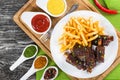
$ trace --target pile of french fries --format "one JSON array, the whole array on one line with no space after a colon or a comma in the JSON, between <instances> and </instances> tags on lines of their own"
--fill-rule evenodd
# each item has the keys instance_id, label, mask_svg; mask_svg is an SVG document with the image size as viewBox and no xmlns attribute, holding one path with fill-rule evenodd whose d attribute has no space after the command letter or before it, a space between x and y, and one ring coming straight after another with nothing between
<instances>
[{"instance_id":1,"label":"pile of french fries","mask_svg":"<svg viewBox=\"0 0 120 80\"><path fill-rule=\"evenodd\" d=\"M91 44L91 41L96 39L99 35L104 35L104 28L99 25L99 21L97 21L93 22L92 17L90 17L87 19L80 17L71 17L69 21L68 21L64 27L64 31L60 38L59 37L59 41L58 41L61 47L61 49L60 49L62 52L67 50L71 50L74 46L76 43L77 43L84 46L89 46L90 48Z\"/></svg>"}]
</instances>

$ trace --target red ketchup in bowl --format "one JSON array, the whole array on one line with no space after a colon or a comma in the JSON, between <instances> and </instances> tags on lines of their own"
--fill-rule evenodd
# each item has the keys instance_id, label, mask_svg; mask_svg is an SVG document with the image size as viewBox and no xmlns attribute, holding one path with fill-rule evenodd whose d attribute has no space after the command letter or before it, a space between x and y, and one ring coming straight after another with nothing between
<instances>
[{"instance_id":1,"label":"red ketchup in bowl","mask_svg":"<svg viewBox=\"0 0 120 80\"><path fill-rule=\"evenodd\" d=\"M41 32L45 32L49 27L50 25L50 21L48 17L42 14L37 14L39 15L35 15L32 19L31 23L34 30L41 33Z\"/></svg>"}]
</instances>

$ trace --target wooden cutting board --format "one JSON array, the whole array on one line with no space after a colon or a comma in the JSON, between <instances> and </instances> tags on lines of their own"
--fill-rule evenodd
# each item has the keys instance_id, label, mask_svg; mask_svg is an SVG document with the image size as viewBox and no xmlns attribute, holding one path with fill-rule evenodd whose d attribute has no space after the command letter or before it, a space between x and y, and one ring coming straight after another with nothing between
<instances>
[{"instance_id":1,"label":"wooden cutting board","mask_svg":"<svg viewBox=\"0 0 120 80\"><path fill-rule=\"evenodd\" d=\"M47 55L52 59L51 53L50 51L50 47L49 40L45 42L41 40L40 41L40 36L42 36L35 33L32 31L31 30L28 26L21 21L20 17L22 13L26 11L37 12L44 12L43 10L37 7L35 3L37 1L35 0L30 0L14 15L13 19L16 23L29 37L43 50L44 50L44 53L45 51ZM99 13L96 8L93 8L95 7L91 5L88 0L66 0L67 2L67 7L68 5L66 13L69 9L70 9L72 5L77 3L78 5L79 3L79 6L77 10L88 10L93 11ZM82 79L78 78L80 79L71 76L69 77L73 80L100 80L104 79L104 76L105 78L107 74L111 72L110 71L114 69L120 62L120 50L119 48L117 57L116 59L110 68L107 70L102 74L93 78L86 79ZM56 18L51 17L52 21L53 25L52 23L52 28L54 28L54 26L61 18L65 16L64 14L63 16ZM120 33L117 31L116 31L118 35L119 40L120 42Z\"/></svg>"}]
</instances>

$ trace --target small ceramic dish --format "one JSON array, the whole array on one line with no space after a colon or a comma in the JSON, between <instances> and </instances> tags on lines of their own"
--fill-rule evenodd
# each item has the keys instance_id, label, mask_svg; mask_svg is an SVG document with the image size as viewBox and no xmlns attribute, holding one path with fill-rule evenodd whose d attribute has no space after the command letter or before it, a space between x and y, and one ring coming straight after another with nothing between
<instances>
[{"instance_id":1,"label":"small ceramic dish","mask_svg":"<svg viewBox=\"0 0 120 80\"><path fill-rule=\"evenodd\" d=\"M36 0L36 5L42 9L51 16L53 17L57 17L62 16L65 12L67 8L66 0L63 0L64 4L64 10L62 11L63 12L57 15L55 15L51 13L50 13L47 7L47 5L49 0L43 0L45 1L41 0ZM52 4L51 3L51 5L52 5Z\"/></svg>"},{"instance_id":2,"label":"small ceramic dish","mask_svg":"<svg viewBox=\"0 0 120 80\"><path fill-rule=\"evenodd\" d=\"M10 67L11 72L12 71L22 63L25 61L33 58L37 55L38 51L38 47L36 45L32 44L31 44L27 46L26 46L23 51L22 54L16 62L11 66ZM24 53L27 48L31 46L34 46L36 49L36 51L33 56L28 58L24 56Z\"/></svg>"},{"instance_id":3,"label":"small ceramic dish","mask_svg":"<svg viewBox=\"0 0 120 80\"><path fill-rule=\"evenodd\" d=\"M40 56L38 56L33 62L32 66L31 67L26 74L21 77L20 80L27 80L30 76L36 72L41 70L45 68L47 66L48 62L48 58L46 56L42 55ZM43 67L38 69L38 67L36 70L35 65L35 61L39 58L41 57L44 57L46 59L46 63ZM37 65L38 65L38 64L37 63Z\"/></svg>"},{"instance_id":4,"label":"small ceramic dish","mask_svg":"<svg viewBox=\"0 0 120 80\"><path fill-rule=\"evenodd\" d=\"M57 77L58 74L58 68L54 66L50 66L46 68L42 76L42 78L40 80L55 80L55 78ZM52 72L52 73L50 73L47 75L47 79L45 79L46 72ZM54 71L51 71L50 69L54 69ZM52 77L48 79L48 77ZM55 73L55 74L52 74ZM49 71L48 70L49 70ZM54 75L54 76L53 76Z\"/></svg>"},{"instance_id":5,"label":"small ceramic dish","mask_svg":"<svg viewBox=\"0 0 120 80\"><path fill-rule=\"evenodd\" d=\"M20 18L23 23L28 26L31 30L37 34L44 34L49 31L49 30L51 27L52 22L50 17L45 13L41 12L23 12ZM47 19L48 17L49 24L48 28L44 31L40 32L41 31L36 31L33 26L32 23L33 18L36 16L38 15L42 15L46 16ZM36 20L38 24L39 24L41 20ZM37 18L38 17L36 17L36 18ZM43 21L44 21L44 20L43 19Z\"/></svg>"}]
</instances>

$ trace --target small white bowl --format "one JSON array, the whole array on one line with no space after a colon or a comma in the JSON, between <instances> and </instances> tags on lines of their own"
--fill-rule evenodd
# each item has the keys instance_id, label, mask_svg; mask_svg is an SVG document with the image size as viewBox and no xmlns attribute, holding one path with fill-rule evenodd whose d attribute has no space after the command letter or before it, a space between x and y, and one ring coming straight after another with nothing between
<instances>
[{"instance_id":1,"label":"small white bowl","mask_svg":"<svg viewBox=\"0 0 120 80\"><path fill-rule=\"evenodd\" d=\"M41 12L23 12L20 18L23 23L28 26L31 30L37 34L43 34L49 31L51 27L52 22L50 17L45 13ZM33 29L31 22L33 17L39 14L40 14L44 15L48 18L50 22L49 26L47 30L43 32L38 32Z\"/></svg>"},{"instance_id":2,"label":"small white bowl","mask_svg":"<svg viewBox=\"0 0 120 80\"><path fill-rule=\"evenodd\" d=\"M47 6L48 0L36 0L36 5L39 7L51 16L53 17L57 17L62 16L65 12L67 8L67 5L66 0L63 0L65 5L65 9L64 10L61 14L57 15L52 14L48 11Z\"/></svg>"},{"instance_id":3,"label":"small white bowl","mask_svg":"<svg viewBox=\"0 0 120 80\"><path fill-rule=\"evenodd\" d=\"M58 68L54 66L50 66L45 69L41 79L39 80L44 80L44 76L47 70L51 68L54 68L56 71L56 73L54 77L48 80L55 80L55 79L58 75Z\"/></svg>"},{"instance_id":4,"label":"small white bowl","mask_svg":"<svg viewBox=\"0 0 120 80\"><path fill-rule=\"evenodd\" d=\"M27 80L29 77L30 76L34 74L34 73L43 69L48 65L48 58L46 56L42 55L40 56L38 56L33 62L32 66L31 67L26 74L25 74L19 79L22 80ZM39 69L36 69L34 66L35 61L40 57L42 57L46 58L47 61L44 67Z\"/></svg>"},{"instance_id":5,"label":"small white bowl","mask_svg":"<svg viewBox=\"0 0 120 80\"><path fill-rule=\"evenodd\" d=\"M16 68L22 63L27 60L34 58L37 54L38 53L38 49L37 45L31 44L27 46L26 46L23 51L21 55L16 62L12 65L11 65L9 69L12 71ZM31 46L34 46L36 49L36 51L34 55L28 58L24 56L24 53L27 48Z\"/></svg>"}]
</instances>

